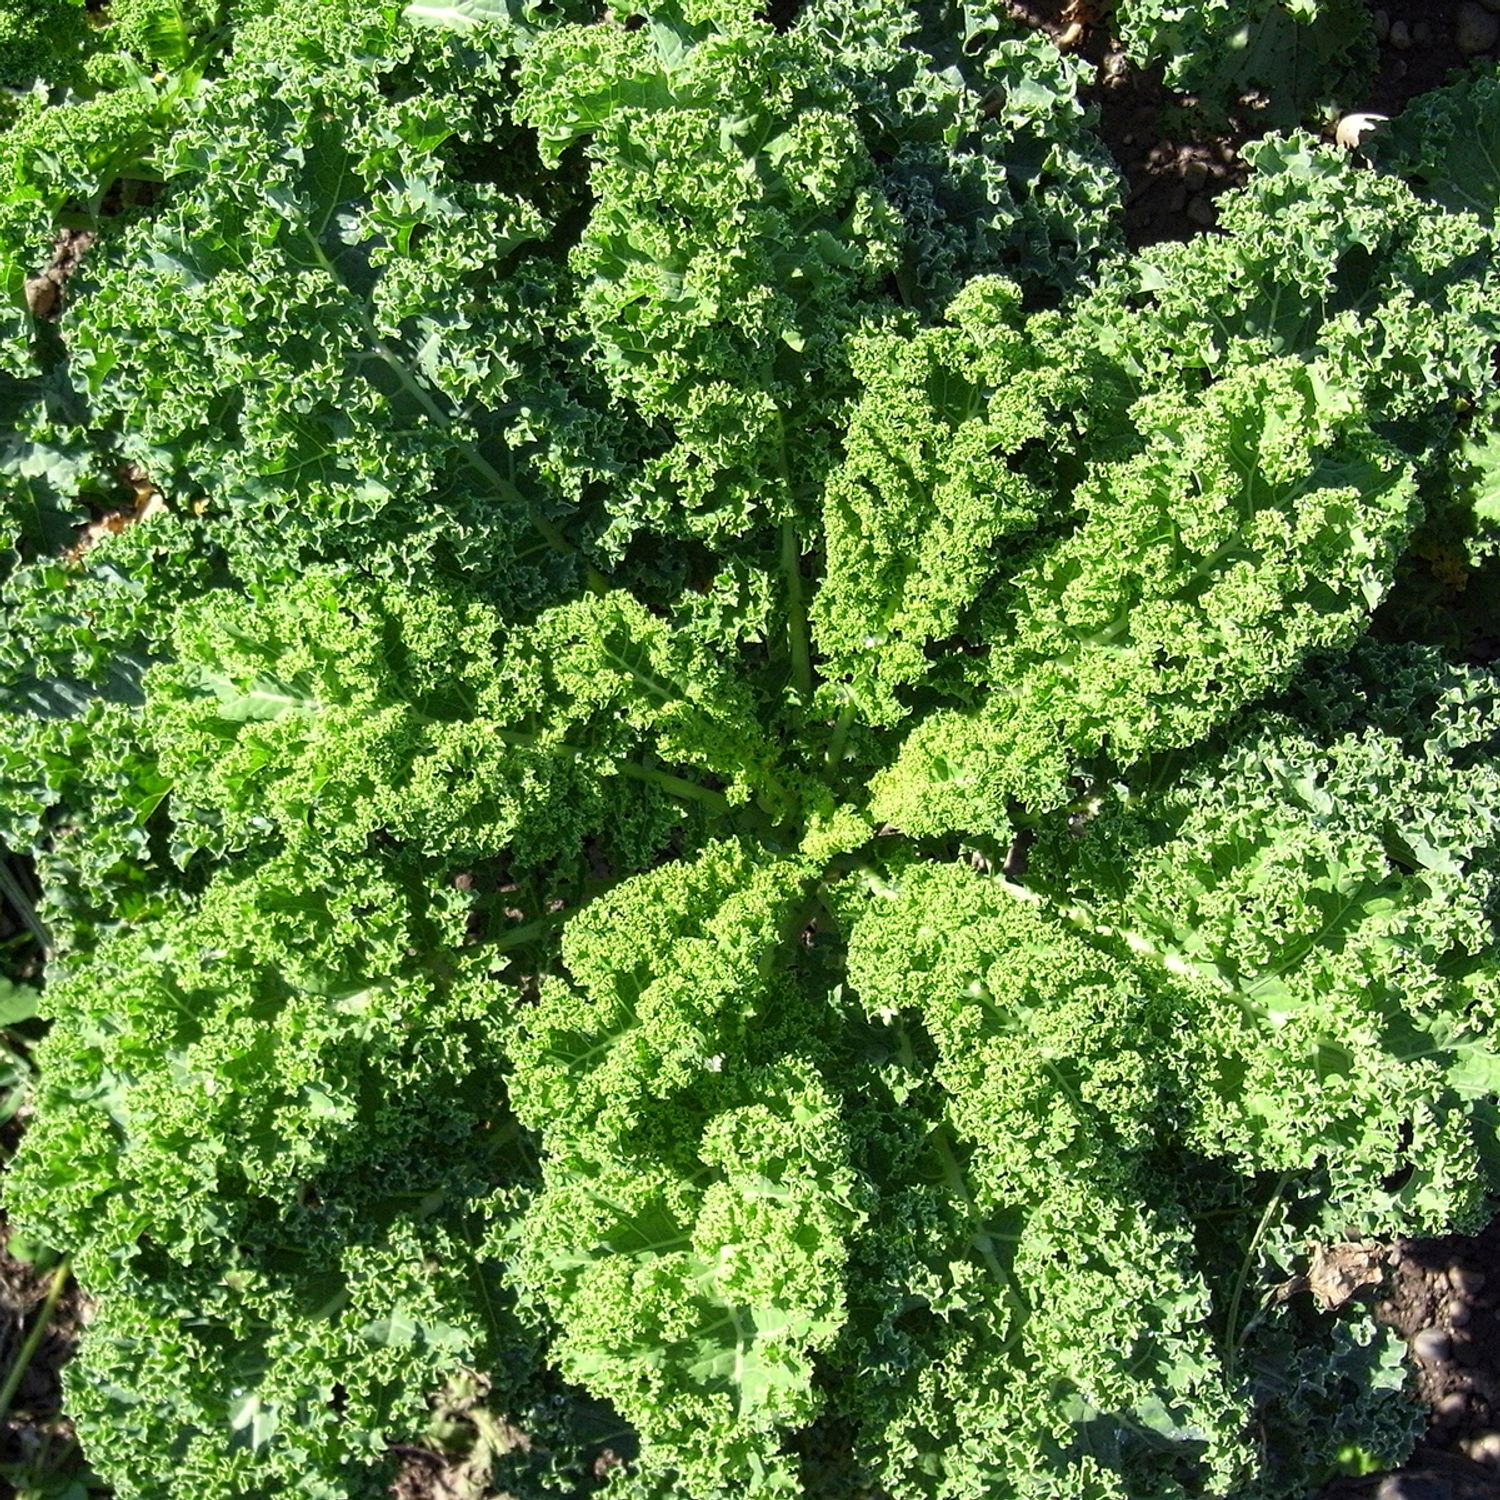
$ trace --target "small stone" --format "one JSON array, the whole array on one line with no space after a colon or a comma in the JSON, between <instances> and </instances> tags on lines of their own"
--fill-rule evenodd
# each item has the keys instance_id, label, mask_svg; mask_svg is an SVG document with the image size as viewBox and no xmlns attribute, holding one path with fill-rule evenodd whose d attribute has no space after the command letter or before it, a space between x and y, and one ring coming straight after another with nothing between
<instances>
[{"instance_id":1,"label":"small stone","mask_svg":"<svg viewBox=\"0 0 1500 1500\"><path fill-rule=\"evenodd\" d=\"M1416 1359L1429 1364L1440 1363L1449 1357L1452 1346L1449 1334L1440 1328L1429 1326L1418 1331L1413 1337L1410 1344L1411 1353Z\"/></svg>"},{"instance_id":2,"label":"small stone","mask_svg":"<svg viewBox=\"0 0 1500 1500\"><path fill-rule=\"evenodd\" d=\"M1383 9L1378 9L1373 12L1372 20L1373 30L1377 42L1385 42L1389 36L1391 25L1390 17L1387 11Z\"/></svg>"},{"instance_id":3,"label":"small stone","mask_svg":"<svg viewBox=\"0 0 1500 1500\"><path fill-rule=\"evenodd\" d=\"M1474 0L1465 0L1458 8L1454 36L1457 51L1468 57L1490 51L1500 39L1500 17L1484 9Z\"/></svg>"},{"instance_id":4,"label":"small stone","mask_svg":"<svg viewBox=\"0 0 1500 1500\"><path fill-rule=\"evenodd\" d=\"M1186 187L1180 184L1173 189L1169 200L1167 211L1172 214L1181 213L1187 205L1188 194Z\"/></svg>"},{"instance_id":5,"label":"small stone","mask_svg":"<svg viewBox=\"0 0 1500 1500\"><path fill-rule=\"evenodd\" d=\"M1485 1275L1482 1271L1455 1265L1448 1270L1447 1281L1454 1291L1469 1299L1476 1298L1484 1288L1486 1280Z\"/></svg>"},{"instance_id":6,"label":"small stone","mask_svg":"<svg viewBox=\"0 0 1500 1500\"><path fill-rule=\"evenodd\" d=\"M1492 1429L1475 1434L1464 1445L1464 1450L1471 1459L1486 1466L1500 1468L1500 1432Z\"/></svg>"},{"instance_id":7,"label":"small stone","mask_svg":"<svg viewBox=\"0 0 1500 1500\"><path fill-rule=\"evenodd\" d=\"M1183 183L1190 192L1197 192L1205 186L1208 180L1209 172L1208 165L1200 160L1190 160L1185 166L1183 172Z\"/></svg>"},{"instance_id":8,"label":"small stone","mask_svg":"<svg viewBox=\"0 0 1500 1500\"><path fill-rule=\"evenodd\" d=\"M1471 1304L1458 1298L1450 1298L1446 1306L1448 1320L1453 1327L1457 1329L1466 1328L1472 1319L1473 1311Z\"/></svg>"},{"instance_id":9,"label":"small stone","mask_svg":"<svg viewBox=\"0 0 1500 1500\"><path fill-rule=\"evenodd\" d=\"M1101 72L1103 80L1106 84L1120 85L1125 81L1129 72L1129 64L1123 52L1113 52L1106 55L1101 64Z\"/></svg>"},{"instance_id":10,"label":"small stone","mask_svg":"<svg viewBox=\"0 0 1500 1500\"><path fill-rule=\"evenodd\" d=\"M1200 194L1192 198L1187 204L1186 213L1189 220L1202 227L1213 227L1218 222L1218 211L1212 200L1206 196Z\"/></svg>"},{"instance_id":11,"label":"small stone","mask_svg":"<svg viewBox=\"0 0 1500 1500\"><path fill-rule=\"evenodd\" d=\"M1433 38L1432 28L1427 21L1417 21L1411 27L1411 36L1414 43L1418 46L1426 46L1431 45Z\"/></svg>"},{"instance_id":12,"label":"small stone","mask_svg":"<svg viewBox=\"0 0 1500 1500\"><path fill-rule=\"evenodd\" d=\"M1468 1410L1467 1396L1462 1391L1450 1391L1440 1398L1434 1409L1434 1418L1440 1424L1446 1426L1458 1426L1465 1420Z\"/></svg>"},{"instance_id":13,"label":"small stone","mask_svg":"<svg viewBox=\"0 0 1500 1500\"><path fill-rule=\"evenodd\" d=\"M1389 37L1390 45L1399 51L1407 51L1411 45L1411 36L1407 23L1403 20L1397 20L1390 26Z\"/></svg>"},{"instance_id":14,"label":"small stone","mask_svg":"<svg viewBox=\"0 0 1500 1500\"><path fill-rule=\"evenodd\" d=\"M1364 135L1379 124L1387 120L1388 116L1372 113L1357 113L1344 116L1338 121L1335 132L1335 141L1341 148L1352 151L1357 150Z\"/></svg>"},{"instance_id":15,"label":"small stone","mask_svg":"<svg viewBox=\"0 0 1500 1500\"><path fill-rule=\"evenodd\" d=\"M1383 1478L1376 1492L1376 1500L1455 1500L1451 1486L1441 1480L1429 1476L1408 1474L1404 1475L1397 1474Z\"/></svg>"}]
</instances>

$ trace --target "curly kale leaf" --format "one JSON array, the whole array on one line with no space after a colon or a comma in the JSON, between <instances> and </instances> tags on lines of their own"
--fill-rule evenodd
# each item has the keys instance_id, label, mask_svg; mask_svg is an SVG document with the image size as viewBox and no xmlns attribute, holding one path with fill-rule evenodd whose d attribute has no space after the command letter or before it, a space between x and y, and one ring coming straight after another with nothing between
<instances>
[{"instance_id":1,"label":"curly kale leaf","mask_svg":"<svg viewBox=\"0 0 1500 1500\"><path fill-rule=\"evenodd\" d=\"M1363 659L1375 687L1366 691L1334 674L1332 702L1301 707L1301 717L1260 716L1162 787L1105 799L1081 835L1048 833L1033 852L1033 879L1081 904L1084 922L1121 935L1175 972L1205 980L1216 999L1194 1043L1194 1122L1187 1133L1201 1151L1230 1156L1246 1172L1299 1172L1319 1161L1333 1199L1326 1233L1428 1233L1447 1223L1479 1225L1496 1164L1491 1098L1500 1070L1492 1035L1500 978L1493 956L1500 857L1500 780L1492 763L1497 737L1493 681L1482 673L1445 673L1419 653L1372 649ZM1374 706L1354 708L1364 690Z\"/></svg>"},{"instance_id":2,"label":"curly kale leaf","mask_svg":"<svg viewBox=\"0 0 1500 1500\"><path fill-rule=\"evenodd\" d=\"M825 575L810 614L826 707L881 726L909 714L911 691L939 669L940 654L968 622L976 596L1007 585L999 577L1022 561L1039 533L1055 532L1068 517L1058 509L1054 457L1089 382L1056 357L1041 320L1020 317L1018 292L1004 281L974 281L949 311L949 327L921 330L915 337L883 332L856 343L852 361L864 392L850 419L843 461L824 487Z\"/></svg>"},{"instance_id":3,"label":"curly kale leaf","mask_svg":"<svg viewBox=\"0 0 1500 1500\"><path fill-rule=\"evenodd\" d=\"M518 1230L518 1272L561 1331L552 1349L564 1374L611 1401L642 1434L641 1474L671 1476L690 1494L796 1494L785 1438L819 1410L813 1354L830 1346L841 1320L845 1236L858 1216L838 1102L817 1072L817 1007L786 960L788 938L805 909L810 867L796 859L763 859L740 844L715 844L691 861L634 877L580 913L568 926L563 957L570 980L556 980L520 1023L511 1091L519 1116L546 1141L542 1191Z\"/></svg>"},{"instance_id":4,"label":"curly kale leaf","mask_svg":"<svg viewBox=\"0 0 1500 1500\"><path fill-rule=\"evenodd\" d=\"M1193 401L1164 393L1141 401L1132 416L1148 446L1132 459L1096 466L1077 496L1085 517L1076 531L1036 554L992 623L989 650L972 671L986 687L980 707L931 713L909 735L896 762L872 782L873 814L914 834L960 828L1000 833L1008 798L1041 810L1064 803L1070 770L1102 752L1119 762L1199 740L1238 706L1288 681L1308 652L1352 640L1384 593L1412 521L1412 482L1398 455L1374 437L1361 419L1327 411L1300 362L1285 359L1234 372Z\"/></svg>"},{"instance_id":5,"label":"curly kale leaf","mask_svg":"<svg viewBox=\"0 0 1500 1500\"><path fill-rule=\"evenodd\" d=\"M1120 0L1116 23L1127 55L1141 68L1163 63L1168 86L1198 96L1207 109L1218 116L1244 102L1253 103L1271 124L1289 127L1352 98L1374 65L1374 40L1368 10L1352 0L1157 0Z\"/></svg>"},{"instance_id":6,"label":"curly kale leaf","mask_svg":"<svg viewBox=\"0 0 1500 1500\"><path fill-rule=\"evenodd\" d=\"M22 97L0 135L0 376L26 377L34 373L33 339L38 325L27 283L49 268L59 227L94 229L100 223L107 195L116 190L127 200L156 174L153 162L197 82L193 75L160 80L124 60L107 86L67 96L55 104L36 91Z\"/></svg>"},{"instance_id":7,"label":"curly kale leaf","mask_svg":"<svg viewBox=\"0 0 1500 1500\"><path fill-rule=\"evenodd\" d=\"M326 1171L348 1127L357 1125L375 1154L403 1151L400 1120L361 1117L357 1102L383 1069L414 1070L413 1082L451 1047L458 1058L477 1044L459 1009L446 1016L435 984L409 956L452 939L461 901L453 892L433 894L430 911L415 910L392 881L338 882L331 862L270 862L244 881L220 878L197 900L183 901L92 954L75 956L47 990L46 1009L55 1024L45 1047L46 1094L56 1101L11 1192L52 1243L97 1245L102 1259L117 1258L143 1234L185 1262L206 1244L234 1244L236 1215L255 1214L260 1198L290 1208L296 1186ZM66 1183L43 1184L62 1159L49 1141L56 1130L75 1142ZM425 1045L401 1059L418 1017ZM128 996L120 1027L104 1020ZM445 1106L434 1098L427 1107L441 1123ZM172 1067L154 1067L152 1058L171 1054Z\"/></svg>"},{"instance_id":8,"label":"curly kale leaf","mask_svg":"<svg viewBox=\"0 0 1500 1500\"><path fill-rule=\"evenodd\" d=\"M80 58L87 38L87 15L82 0L9 0L0 14L0 83L11 88L27 88L38 79L59 83L65 82Z\"/></svg>"},{"instance_id":9,"label":"curly kale leaf","mask_svg":"<svg viewBox=\"0 0 1500 1500\"><path fill-rule=\"evenodd\" d=\"M576 567L554 523L575 511L616 440L585 392L575 388L563 270L542 246L578 200L568 175L528 173L530 141L507 117L513 58L504 38L465 40L400 25L390 13L350 1L308 25L277 9L237 33L234 70L199 97L161 162L168 183L160 202L128 237L97 247L65 328L75 377L88 398L94 426L118 425L126 457L139 462L169 496L206 510L243 578L278 569L286 557L338 560L352 552L383 574L463 573L474 589L536 587L539 575Z\"/></svg>"},{"instance_id":10,"label":"curly kale leaf","mask_svg":"<svg viewBox=\"0 0 1500 1500\"><path fill-rule=\"evenodd\" d=\"M505 741L505 730L524 718L525 706L501 669L497 618L483 606L347 576L313 573L296 585L246 597L225 591L178 618L171 661L147 676L146 726L171 784L175 842L183 859L195 848L222 853L280 847L363 855L374 835L391 837L413 852L471 860L514 846L522 860L573 847L587 796L567 758Z\"/></svg>"},{"instance_id":11,"label":"curly kale leaf","mask_svg":"<svg viewBox=\"0 0 1500 1500\"><path fill-rule=\"evenodd\" d=\"M174 1491L225 1499L268 1484L325 1496L374 1493L383 1447L421 1422L426 1396L462 1358L500 1366L527 1340L505 1316L493 1269L475 1261L466 1221L527 1166L498 1110L500 1061L478 965L456 964L466 915L455 891L414 898L410 885L307 857L267 864L246 880L218 877L197 901L181 902L51 976L44 1006L54 1025L42 1047L38 1121L6 1182L9 1212L41 1242L75 1247L76 1270L103 1307L67 1377L70 1410L92 1452L130 1497L164 1492L150 1454L174 1454Z\"/></svg>"},{"instance_id":12,"label":"curly kale leaf","mask_svg":"<svg viewBox=\"0 0 1500 1500\"><path fill-rule=\"evenodd\" d=\"M1167 1041L1182 1019L1171 998L1145 985L1129 961L1101 952L1029 899L968 869L912 864L844 899L850 981L863 1007L894 1029L893 1074L905 1091L935 1087L939 1122L915 1135L917 1154L889 1184L859 1253L895 1304L883 1315L861 1298L840 1354L851 1362L852 1398L866 1419L871 1466L895 1496L955 1497L982 1489L1027 1496L1066 1492L1112 1497L1201 1493L1248 1470L1249 1452L1236 1436L1237 1414L1205 1327L1213 1307L1173 1201L1183 1185L1162 1180L1154 1143L1177 1126L1186 1085ZM1049 1476L1030 1487L1038 1450L1050 1452Z\"/></svg>"},{"instance_id":13,"label":"curly kale leaf","mask_svg":"<svg viewBox=\"0 0 1500 1500\"><path fill-rule=\"evenodd\" d=\"M202 84L222 60L227 7L218 0L115 0L103 13L76 0L10 0L0 12L0 371L23 376L31 368L31 342L57 306L57 282L26 283L47 269L57 231L87 231L84 249L96 231L113 232L130 222L137 204L160 180L159 164L175 127Z\"/></svg>"},{"instance_id":14,"label":"curly kale leaf","mask_svg":"<svg viewBox=\"0 0 1500 1500\"><path fill-rule=\"evenodd\" d=\"M1199 236L1184 244L1155 247L1077 311L1077 337L1102 344L1147 385L1197 390L1205 378L1272 357L1298 357L1310 365L1329 403L1345 402L1419 452L1452 420L1455 398L1490 386L1490 351L1499 335L1490 289L1491 238L1484 225L1468 213L1438 213L1398 179L1361 169L1346 156L1305 136L1266 139L1245 147L1255 172L1245 187L1222 198L1221 234ZM1121 298L1133 305L1133 315L1121 316Z\"/></svg>"},{"instance_id":15,"label":"curly kale leaf","mask_svg":"<svg viewBox=\"0 0 1500 1500\"><path fill-rule=\"evenodd\" d=\"M720 815L754 799L777 817L792 812L791 791L778 775L777 752L757 722L753 703L691 642L620 593L593 597L549 611L528 628L505 632L489 605L324 570L273 591L220 592L177 618L171 661L152 669L145 681L144 727L171 790L172 843L179 857L307 849L366 857L377 843L449 862L505 858L513 872L575 862L581 846L594 839L599 857L632 866L648 860L690 808Z\"/></svg>"},{"instance_id":16,"label":"curly kale leaf","mask_svg":"<svg viewBox=\"0 0 1500 1500\"><path fill-rule=\"evenodd\" d=\"M1394 120L1380 126L1363 145L1382 170L1406 179L1421 196L1452 212L1473 215L1492 228L1500 214L1500 80L1490 63L1479 63L1465 77L1419 96Z\"/></svg>"},{"instance_id":17,"label":"curly kale leaf","mask_svg":"<svg viewBox=\"0 0 1500 1500\"><path fill-rule=\"evenodd\" d=\"M244 1261L208 1261L191 1269L155 1263L104 1284L85 1346L69 1364L64 1389L70 1416L119 1500L158 1500L164 1493L228 1500L273 1490L323 1500L379 1500L389 1493L394 1469L386 1449L424 1430L429 1417L426 1391L441 1389L457 1365L472 1362L500 1371L507 1360L488 1333L487 1313L501 1305L498 1267L477 1264L467 1235L409 1212L390 1223L347 1233L340 1248L309 1265L295 1244L281 1252L281 1266L269 1274ZM509 1358L531 1354L525 1336L507 1315Z\"/></svg>"},{"instance_id":18,"label":"curly kale leaf","mask_svg":"<svg viewBox=\"0 0 1500 1500\"><path fill-rule=\"evenodd\" d=\"M169 785L141 722L145 675L152 661L169 650L175 610L192 606L214 578L195 528L160 514L101 537L73 558L43 555L24 564L0 585L6 624L0 650L0 842L34 852L43 885L46 919L58 952L95 945L121 917L140 917L180 881L159 840Z\"/></svg>"},{"instance_id":19,"label":"curly kale leaf","mask_svg":"<svg viewBox=\"0 0 1500 1500\"><path fill-rule=\"evenodd\" d=\"M1100 261L1118 248L1118 178L1078 94L1083 75L1078 65L1041 36L984 7L931 7L866 0L813 0L799 9L796 25L826 49L853 99L854 117L879 172L883 192L901 218L903 247L898 279L904 301L927 317L941 311L971 276L1002 272L1036 295L1071 289L1093 277Z\"/></svg>"},{"instance_id":20,"label":"curly kale leaf","mask_svg":"<svg viewBox=\"0 0 1500 1500\"><path fill-rule=\"evenodd\" d=\"M844 337L882 287L897 258L896 223L880 193L847 96L811 39L739 19L725 6L711 23L695 27L665 11L639 30L596 26L562 29L539 42L523 59L518 115L538 128L544 164L556 164L569 144L587 140L594 208L570 264L582 282L580 309L601 373L618 400L633 403L661 449L631 482L649 524L719 541L795 514L828 444L830 369L837 371ZM629 511L616 504L616 527Z\"/></svg>"}]
</instances>

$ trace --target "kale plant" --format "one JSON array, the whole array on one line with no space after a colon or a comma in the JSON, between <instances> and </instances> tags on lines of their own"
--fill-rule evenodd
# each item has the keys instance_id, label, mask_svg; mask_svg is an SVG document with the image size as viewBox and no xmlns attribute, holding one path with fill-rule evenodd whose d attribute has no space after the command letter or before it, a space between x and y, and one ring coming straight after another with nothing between
<instances>
[{"instance_id":1,"label":"kale plant","mask_svg":"<svg viewBox=\"0 0 1500 1500\"><path fill-rule=\"evenodd\" d=\"M981 10L815 0L777 27L737 0L664 0L598 14L586 0L339 0L308 10L277 0L198 17L192 80L152 129L153 190L104 219L55 325L14 301L0 473L0 840L37 860L50 949L34 1113L5 1195L26 1235L69 1253L95 1310L68 1375L68 1404L92 1463L123 1500L373 1496L457 1388L477 1389L523 1440L487 1445L497 1489L669 1499L879 1494L902 1500L1300 1496L1352 1445L1394 1462L1416 1435L1393 1341L1357 1303L1329 1313L1289 1290L1320 1242L1476 1227L1499 1180L1500 720L1493 677L1424 643L1367 640L1492 385L1494 206L1435 199L1299 136L1265 142L1218 236L1128 259L1112 226L1117 191L1064 58ZM78 106L37 99L27 131Z\"/></svg>"},{"instance_id":2,"label":"kale plant","mask_svg":"<svg viewBox=\"0 0 1500 1500\"><path fill-rule=\"evenodd\" d=\"M1370 76L1375 62L1374 34L1369 10L1357 0L1118 0L1114 18L1126 53L1138 66L1162 65L1166 85L1194 96L1209 118L1221 118L1228 110L1247 109L1270 125L1285 127L1334 110Z\"/></svg>"}]
</instances>

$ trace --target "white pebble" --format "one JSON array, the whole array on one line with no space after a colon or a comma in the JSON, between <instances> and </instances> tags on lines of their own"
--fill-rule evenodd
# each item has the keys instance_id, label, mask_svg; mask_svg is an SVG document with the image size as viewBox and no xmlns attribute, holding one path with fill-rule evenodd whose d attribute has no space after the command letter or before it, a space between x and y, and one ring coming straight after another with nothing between
<instances>
[{"instance_id":1,"label":"white pebble","mask_svg":"<svg viewBox=\"0 0 1500 1500\"><path fill-rule=\"evenodd\" d=\"M1422 1362L1432 1364L1441 1362L1447 1359L1451 1352L1451 1341L1447 1332L1438 1327L1426 1327L1416 1333L1411 1340L1410 1349L1414 1357Z\"/></svg>"},{"instance_id":2,"label":"white pebble","mask_svg":"<svg viewBox=\"0 0 1500 1500\"><path fill-rule=\"evenodd\" d=\"M1500 1431L1490 1430L1476 1434L1463 1444L1466 1453L1474 1461L1492 1467L1500 1467Z\"/></svg>"}]
</instances>

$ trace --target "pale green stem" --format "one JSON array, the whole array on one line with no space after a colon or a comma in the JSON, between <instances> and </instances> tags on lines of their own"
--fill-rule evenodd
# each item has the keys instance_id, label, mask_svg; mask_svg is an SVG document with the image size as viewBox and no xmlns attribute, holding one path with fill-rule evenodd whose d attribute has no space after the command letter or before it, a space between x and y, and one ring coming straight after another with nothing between
<instances>
[{"instance_id":1,"label":"pale green stem","mask_svg":"<svg viewBox=\"0 0 1500 1500\"><path fill-rule=\"evenodd\" d=\"M842 761L844 751L856 714L856 706L851 696L846 698L835 723L825 759L825 769L831 775L836 773Z\"/></svg>"},{"instance_id":2,"label":"pale green stem","mask_svg":"<svg viewBox=\"0 0 1500 1500\"><path fill-rule=\"evenodd\" d=\"M22 1380L44 1338L70 1273L70 1262L64 1259L55 1270L35 1321L0 1387L0 1428L4 1425L13 1401Z\"/></svg>"},{"instance_id":3,"label":"pale green stem","mask_svg":"<svg viewBox=\"0 0 1500 1500\"><path fill-rule=\"evenodd\" d=\"M1248 1328L1241 1330L1239 1325L1240 1309L1245 1289L1261 1242L1268 1228L1273 1214L1279 1206L1291 1174L1285 1172L1279 1179L1258 1223L1241 1263L1233 1290L1226 1320L1226 1336L1229 1345L1225 1365L1226 1383L1232 1382L1241 1345Z\"/></svg>"},{"instance_id":4,"label":"pale green stem","mask_svg":"<svg viewBox=\"0 0 1500 1500\"><path fill-rule=\"evenodd\" d=\"M624 776L661 787L674 797L699 803L720 815L729 812L730 804L722 795L697 783L654 768L623 760L615 760L614 766Z\"/></svg>"},{"instance_id":5,"label":"pale green stem","mask_svg":"<svg viewBox=\"0 0 1500 1500\"><path fill-rule=\"evenodd\" d=\"M781 564L787 587L789 649L793 687L804 706L810 703L813 689L808 628L807 606L801 568L801 545L795 524L789 520L781 525Z\"/></svg>"}]
</instances>

